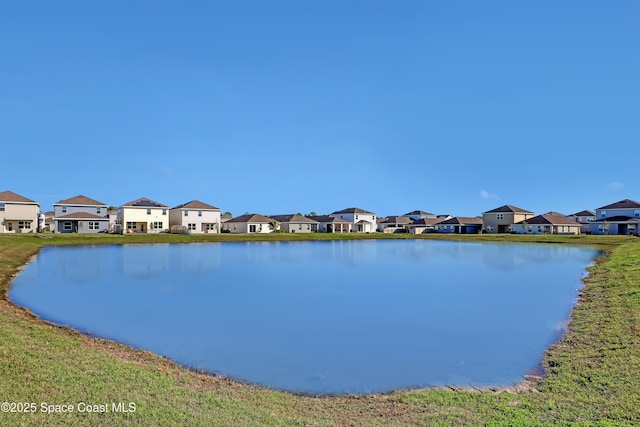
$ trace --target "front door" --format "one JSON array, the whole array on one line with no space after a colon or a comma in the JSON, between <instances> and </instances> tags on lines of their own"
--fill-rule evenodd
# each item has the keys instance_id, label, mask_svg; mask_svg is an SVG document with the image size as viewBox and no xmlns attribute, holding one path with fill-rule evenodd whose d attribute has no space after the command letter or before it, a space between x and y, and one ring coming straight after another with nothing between
<instances>
[{"instance_id":1,"label":"front door","mask_svg":"<svg viewBox=\"0 0 640 427\"><path fill-rule=\"evenodd\" d=\"M145 232L144 227L144 223L141 223L141 232L145 233L143 232Z\"/></svg>"},{"instance_id":2,"label":"front door","mask_svg":"<svg viewBox=\"0 0 640 427\"><path fill-rule=\"evenodd\" d=\"M12 222L8 222L7 225L7 229L8 231L12 231Z\"/></svg>"}]
</instances>

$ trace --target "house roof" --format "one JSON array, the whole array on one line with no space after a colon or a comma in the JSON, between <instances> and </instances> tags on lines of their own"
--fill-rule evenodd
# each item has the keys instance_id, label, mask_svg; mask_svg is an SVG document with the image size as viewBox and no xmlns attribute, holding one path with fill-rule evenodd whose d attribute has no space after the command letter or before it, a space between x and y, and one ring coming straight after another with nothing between
<instances>
[{"instance_id":1,"label":"house roof","mask_svg":"<svg viewBox=\"0 0 640 427\"><path fill-rule=\"evenodd\" d=\"M334 212L330 215L339 214L373 214L373 212L371 212L361 209L357 208L353 207L355 208L349 208L339 211Z\"/></svg>"},{"instance_id":2,"label":"house roof","mask_svg":"<svg viewBox=\"0 0 640 427\"><path fill-rule=\"evenodd\" d=\"M604 223L610 223L614 222L621 223L639 223L640 219L634 217L624 216L612 216L614 217L605 218L595 221L591 222L594 223L599 223L597 224Z\"/></svg>"},{"instance_id":3,"label":"house roof","mask_svg":"<svg viewBox=\"0 0 640 427\"><path fill-rule=\"evenodd\" d=\"M511 205L504 205L497 208L484 212L485 213L523 213L532 214L533 212L528 211L518 207Z\"/></svg>"},{"instance_id":4,"label":"house roof","mask_svg":"<svg viewBox=\"0 0 640 427\"><path fill-rule=\"evenodd\" d=\"M437 225L482 225L483 223L482 218L476 217L455 217L441 222Z\"/></svg>"},{"instance_id":5,"label":"house roof","mask_svg":"<svg viewBox=\"0 0 640 427\"><path fill-rule=\"evenodd\" d=\"M106 217L90 213L84 212L74 212L76 213L72 213L56 217L54 219L58 220L63 219L84 219L103 220L108 221L108 218Z\"/></svg>"},{"instance_id":6,"label":"house roof","mask_svg":"<svg viewBox=\"0 0 640 427\"><path fill-rule=\"evenodd\" d=\"M74 205L95 206L106 206L106 204L95 200L83 195L79 195L68 199L61 200L53 204L55 205Z\"/></svg>"},{"instance_id":7,"label":"house roof","mask_svg":"<svg viewBox=\"0 0 640 427\"><path fill-rule=\"evenodd\" d=\"M208 210L212 210L219 211L220 209L216 207L197 200L192 200L192 201L179 205L171 209L182 209L186 208L189 209Z\"/></svg>"},{"instance_id":8,"label":"house roof","mask_svg":"<svg viewBox=\"0 0 640 427\"><path fill-rule=\"evenodd\" d=\"M233 218L225 222L234 223L265 223L269 224L275 221L274 219L258 214L246 214Z\"/></svg>"},{"instance_id":9,"label":"house roof","mask_svg":"<svg viewBox=\"0 0 640 427\"><path fill-rule=\"evenodd\" d=\"M624 200L619 201L612 204L597 208L598 210L617 209L627 209L631 208L636 209L640 209L640 203L633 200L628 199L624 199Z\"/></svg>"},{"instance_id":10,"label":"house roof","mask_svg":"<svg viewBox=\"0 0 640 427\"><path fill-rule=\"evenodd\" d=\"M532 217L527 220L518 222L518 224L524 225L525 221L529 225L567 225L580 226L581 224L575 221L569 219L564 215L560 213L556 212L549 212L544 214L543 214Z\"/></svg>"},{"instance_id":11,"label":"house roof","mask_svg":"<svg viewBox=\"0 0 640 427\"><path fill-rule=\"evenodd\" d=\"M595 216L595 213L592 211L588 210L585 210L572 214L572 216L577 216L575 217L582 216Z\"/></svg>"},{"instance_id":12,"label":"house roof","mask_svg":"<svg viewBox=\"0 0 640 427\"><path fill-rule=\"evenodd\" d=\"M301 215L296 213L297 214L274 215L269 216L278 222L285 223L317 223L318 221Z\"/></svg>"},{"instance_id":13,"label":"house roof","mask_svg":"<svg viewBox=\"0 0 640 427\"><path fill-rule=\"evenodd\" d=\"M323 215L319 216L310 216L308 217L318 222L325 223L343 223L350 224L350 222L346 220L339 218L334 217L327 215Z\"/></svg>"},{"instance_id":14,"label":"house roof","mask_svg":"<svg viewBox=\"0 0 640 427\"><path fill-rule=\"evenodd\" d=\"M429 215L434 216L434 214L420 210L414 210L403 215L403 216L416 215L424 216L425 215Z\"/></svg>"},{"instance_id":15,"label":"house roof","mask_svg":"<svg viewBox=\"0 0 640 427\"><path fill-rule=\"evenodd\" d=\"M34 203L38 205L39 205L37 202L15 193L7 190L7 191L0 192L0 202L6 202L27 203Z\"/></svg>"},{"instance_id":16,"label":"house roof","mask_svg":"<svg viewBox=\"0 0 640 427\"><path fill-rule=\"evenodd\" d=\"M408 224L412 222L412 219L408 217L402 216L390 216L385 219L386 220L379 222L384 224L389 223L395 224L398 223L404 224Z\"/></svg>"},{"instance_id":17,"label":"house roof","mask_svg":"<svg viewBox=\"0 0 640 427\"><path fill-rule=\"evenodd\" d=\"M414 221L409 225L414 226L432 226L440 223L444 220L441 218L424 218L417 220Z\"/></svg>"},{"instance_id":18,"label":"house roof","mask_svg":"<svg viewBox=\"0 0 640 427\"><path fill-rule=\"evenodd\" d=\"M131 207L152 208L168 208L168 206L162 204L147 198L140 198L133 201L123 204L122 207Z\"/></svg>"}]
</instances>

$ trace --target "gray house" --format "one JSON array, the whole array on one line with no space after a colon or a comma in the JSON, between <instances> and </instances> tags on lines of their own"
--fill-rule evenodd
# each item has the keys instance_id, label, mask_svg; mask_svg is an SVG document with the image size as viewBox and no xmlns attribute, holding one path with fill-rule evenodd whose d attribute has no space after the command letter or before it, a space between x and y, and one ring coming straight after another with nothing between
<instances>
[{"instance_id":1,"label":"gray house","mask_svg":"<svg viewBox=\"0 0 640 427\"><path fill-rule=\"evenodd\" d=\"M107 213L108 206L103 203L82 195L79 195L68 199L61 200L54 204L54 232L65 233L93 233L108 232L110 226L108 212Z\"/></svg>"},{"instance_id":2,"label":"gray house","mask_svg":"<svg viewBox=\"0 0 640 427\"><path fill-rule=\"evenodd\" d=\"M596 209L596 219L590 223L590 230L591 234L624 235L628 234L637 235L640 228L640 203L629 199L625 199Z\"/></svg>"},{"instance_id":3,"label":"gray house","mask_svg":"<svg viewBox=\"0 0 640 427\"><path fill-rule=\"evenodd\" d=\"M290 233L303 233L318 232L318 221L301 215L296 213L297 214L275 215L269 216L280 223L280 230Z\"/></svg>"}]
</instances>

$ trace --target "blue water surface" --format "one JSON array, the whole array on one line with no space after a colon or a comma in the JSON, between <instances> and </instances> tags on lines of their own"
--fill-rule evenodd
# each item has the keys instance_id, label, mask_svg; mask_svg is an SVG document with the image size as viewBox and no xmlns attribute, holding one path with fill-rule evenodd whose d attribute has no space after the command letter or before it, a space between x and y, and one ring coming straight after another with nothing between
<instances>
[{"instance_id":1,"label":"blue water surface","mask_svg":"<svg viewBox=\"0 0 640 427\"><path fill-rule=\"evenodd\" d=\"M407 388L437 386L508 386L516 383L539 365L545 350L562 333L580 289L586 268L599 253L593 248L552 245L503 244L418 240L368 240L356 241L264 242L46 247L15 279L8 295L12 302L30 309L43 319L164 355L185 366L283 390L315 394L373 393Z\"/></svg>"}]
</instances>

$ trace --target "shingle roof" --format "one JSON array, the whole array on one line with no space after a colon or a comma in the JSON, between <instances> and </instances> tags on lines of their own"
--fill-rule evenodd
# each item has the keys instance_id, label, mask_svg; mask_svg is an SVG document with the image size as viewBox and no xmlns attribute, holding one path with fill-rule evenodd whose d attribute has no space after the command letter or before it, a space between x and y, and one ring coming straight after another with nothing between
<instances>
[{"instance_id":1,"label":"shingle roof","mask_svg":"<svg viewBox=\"0 0 640 427\"><path fill-rule=\"evenodd\" d=\"M483 213L526 213L530 214L534 213L511 205L504 205L502 206Z\"/></svg>"},{"instance_id":2,"label":"shingle roof","mask_svg":"<svg viewBox=\"0 0 640 427\"><path fill-rule=\"evenodd\" d=\"M103 220L107 221L110 220L106 217L90 213L84 212L74 212L76 213L72 213L53 218L57 220L60 219L90 219Z\"/></svg>"},{"instance_id":3,"label":"shingle roof","mask_svg":"<svg viewBox=\"0 0 640 427\"><path fill-rule=\"evenodd\" d=\"M95 200L90 198L83 195L79 195L74 197L56 202L54 205L77 205L98 206L106 206L106 204Z\"/></svg>"},{"instance_id":4,"label":"shingle roof","mask_svg":"<svg viewBox=\"0 0 640 427\"><path fill-rule=\"evenodd\" d=\"M350 222L346 220L339 218L334 217L327 215L323 215L319 216L310 216L308 217L318 222L325 223L345 223L350 224Z\"/></svg>"},{"instance_id":5,"label":"shingle roof","mask_svg":"<svg viewBox=\"0 0 640 427\"><path fill-rule=\"evenodd\" d=\"M612 204L608 205L598 208L598 210L615 209L630 209L628 208L639 209L640 207L640 203L633 200L628 199L624 199L624 200L619 201Z\"/></svg>"},{"instance_id":6,"label":"shingle roof","mask_svg":"<svg viewBox=\"0 0 640 427\"><path fill-rule=\"evenodd\" d=\"M279 222L284 223L317 223L318 221L301 215L296 213L296 214L275 215L271 215L270 218L272 218Z\"/></svg>"},{"instance_id":7,"label":"shingle roof","mask_svg":"<svg viewBox=\"0 0 640 427\"><path fill-rule=\"evenodd\" d=\"M147 198L140 198L133 201L126 203L121 206L126 207L132 207L153 208L168 208L168 206L162 204Z\"/></svg>"},{"instance_id":8,"label":"shingle roof","mask_svg":"<svg viewBox=\"0 0 640 427\"><path fill-rule=\"evenodd\" d=\"M428 215L434 215L434 214L420 210L414 210L403 215L403 216L416 215L421 215L419 216Z\"/></svg>"},{"instance_id":9,"label":"shingle roof","mask_svg":"<svg viewBox=\"0 0 640 427\"><path fill-rule=\"evenodd\" d=\"M266 223L270 224L270 223L274 222L274 219L258 214L245 214L240 216L233 218L225 222L234 223L250 223L248 222L257 223Z\"/></svg>"},{"instance_id":10,"label":"shingle roof","mask_svg":"<svg viewBox=\"0 0 640 427\"><path fill-rule=\"evenodd\" d=\"M197 200L192 200L192 201L179 205L171 209L182 209L186 208L191 209L210 210L214 210L219 211L220 209L216 207Z\"/></svg>"},{"instance_id":11,"label":"shingle roof","mask_svg":"<svg viewBox=\"0 0 640 427\"><path fill-rule=\"evenodd\" d=\"M361 209L357 208L353 207L355 208L349 208L339 211L334 212L330 215L339 214L373 214L373 212L371 212Z\"/></svg>"},{"instance_id":12,"label":"shingle roof","mask_svg":"<svg viewBox=\"0 0 640 427\"><path fill-rule=\"evenodd\" d=\"M455 217L441 222L437 225L447 225L451 224L464 225L482 225L483 221L482 218L474 217Z\"/></svg>"},{"instance_id":13,"label":"shingle roof","mask_svg":"<svg viewBox=\"0 0 640 427\"><path fill-rule=\"evenodd\" d=\"M402 216L390 216L385 219L386 220L379 222L383 224L390 223L394 224L399 223L404 224L408 224L412 222L412 219L408 217Z\"/></svg>"},{"instance_id":14,"label":"shingle roof","mask_svg":"<svg viewBox=\"0 0 640 427\"><path fill-rule=\"evenodd\" d=\"M640 222L639 218L624 216L615 216L606 218L591 222L594 223L606 223L619 222L632 223L636 223Z\"/></svg>"},{"instance_id":15,"label":"shingle roof","mask_svg":"<svg viewBox=\"0 0 640 427\"><path fill-rule=\"evenodd\" d=\"M575 217L582 216L595 216L595 213L591 211L587 210L585 210L572 214L572 216L577 216Z\"/></svg>"},{"instance_id":16,"label":"shingle roof","mask_svg":"<svg viewBox=\"0 0 640 427\"><path fill-rule=\"evenodd\" d=\"M34 203L39 205L37 202L15 193L7 190L7 191L0 192L0 202L7 202L28 203Z\"/></svg>"},{"instance_id":17,"label":"shingle roof","mask_svg":"<svg viewBox=\"0 0 640 427\"><path fill-rule=\"evenodd\" d=\"M529 225L539 225L543 224L550 225L569 225L580 226L581 224L575 221L569 219L564 215L560 213L556 212L550 212L535 216L525 221L518 222L518 224L524 224L525 222Z\"/></svg>"},{"instance_id":18,"label":"shingle roof","mask_svg":"<svg viewBox=\"0 0 640 427\"><path fill-rule=\"evenodd\" d=\"M417 220L413 221L410 225L419 226L432 226L440 223L444 220L441 218L424 218Z\"/></svg>"}]
</instances>

